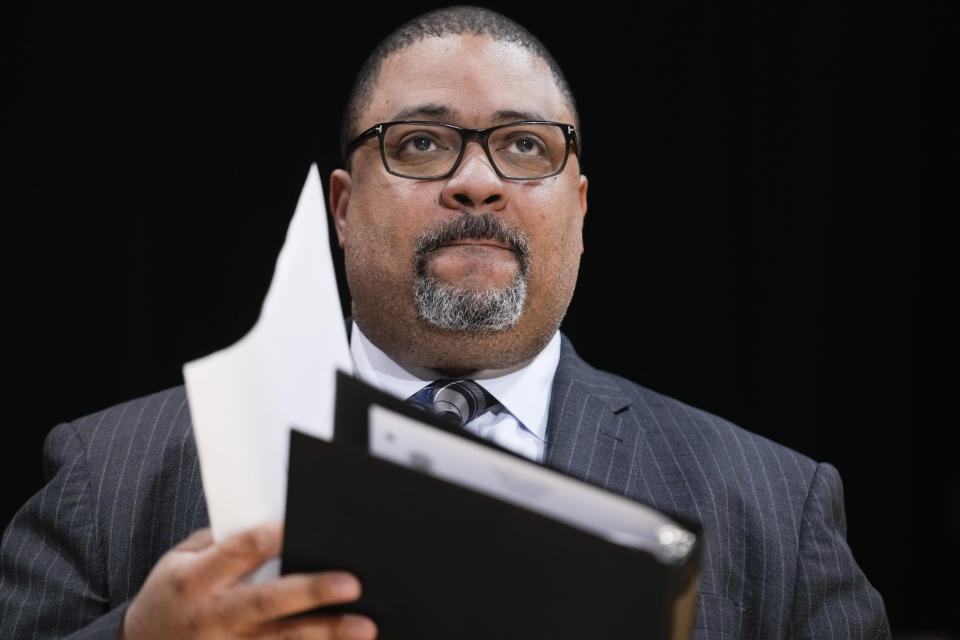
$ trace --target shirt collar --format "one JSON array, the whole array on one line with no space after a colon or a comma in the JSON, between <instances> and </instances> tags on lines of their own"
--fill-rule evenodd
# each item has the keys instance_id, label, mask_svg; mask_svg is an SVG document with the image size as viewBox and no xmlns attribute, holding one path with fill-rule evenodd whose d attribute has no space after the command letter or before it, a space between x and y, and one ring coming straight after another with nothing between
<instances>
[{"instance_id":1,"label":"shirt collar","mask_svg":"<svg viewBox=\"0 0 960 640\"><path fill-rule=\"evenodd\" d=\"M465 376L476 381L488 391L525 427L540 439L545 440L551 391L560 356L560 336L558 331L543 350L528 364L507 369L481 370ZM432 381L445 376L434 370L418 367L404 367L395 362L367 338L353 322L350 347L356 375L365 382L379 389L403 399L408 398Z\"/></svg>"}]
</instances>

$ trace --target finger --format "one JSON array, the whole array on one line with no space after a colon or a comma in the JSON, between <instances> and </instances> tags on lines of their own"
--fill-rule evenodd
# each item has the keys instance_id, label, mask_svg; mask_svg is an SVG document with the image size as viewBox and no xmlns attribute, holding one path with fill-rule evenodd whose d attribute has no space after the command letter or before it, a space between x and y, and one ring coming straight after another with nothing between
<instances>
[{"instance_id":1,"label":"finger","mask_svg":"<svg viewBox=\"0 0 960 640\"><path fill-rule=\"evenodd\" d=\"M194 531L191 535L172 548L179 551L198 551L212 545L214 542L210 528L209 527Z\"/></svg>"},{"instance_id":2,"label":"finger","mask_svg":"<svg viewBox=\"0 0 960 640\"><path fill-rule=\"evenodd\" d=\"M361 596L361 584L356 577L346 572L332 571L319 573L293 574L262 584L238 586L223 602L223 608L220 613L222 619L236 625L240 630L291 615L310 611L318 607L355 601Z\"/></svg>"},{"instance_id":3,"label":"finger","mask_svg":"<svg viewBox=\"0 0 960 640\"><path fill-rule=\"evenodd\" d=\"M288 638L293 637L314 640L374 640L377 636L378 631L374 622L367 617L353 614L344 614L337 616L315 616L277 621L264 626L259 637L268 638Z\"/></svg>"},{"instance_id":4,"label":"finger","mask_svg":"<svg viewBox=\"0 0 960 640\"><path fill-rule=\"evenodd\" d=\"M280 554L282 540L282 524L272 523L253 528L230 536L219 543L213 545L203 551L191 568L191 572L197 577L196 583L212 587L233 584L268 560Z\"/></svg>"}]
</instances>

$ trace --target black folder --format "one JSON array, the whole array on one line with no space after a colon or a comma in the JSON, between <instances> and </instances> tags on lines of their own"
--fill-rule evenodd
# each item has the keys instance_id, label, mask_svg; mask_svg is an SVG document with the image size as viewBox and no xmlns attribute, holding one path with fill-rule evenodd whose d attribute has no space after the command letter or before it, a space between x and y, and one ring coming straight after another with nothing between
<instances>
[{"instance_id":1,"label":"black folder","mask_svg":"<svg viewBox=\"0 0 960 640\"><path fill-rule=\"evenodd\" d=\"M660 554L615 542L586 530L415 469L375 457L367 451L367 415L370 405L379 405L444 429L442 423L346 375L338 375L334 442L328 442L294 430L291 437L282 573L342 569L355 573L364 585L360 601L326 610L362 612L376 621L382 639L431 638L457 639L528 638L571 639L608 638L681 639L690 635L701 551L697 541L681 556L665 560ZM467 437L476 447L497 448L482 439ZM682 523L699 538L695 525ZM518 457L500 450L497 455Z\"/></svg>"}]
</instances>

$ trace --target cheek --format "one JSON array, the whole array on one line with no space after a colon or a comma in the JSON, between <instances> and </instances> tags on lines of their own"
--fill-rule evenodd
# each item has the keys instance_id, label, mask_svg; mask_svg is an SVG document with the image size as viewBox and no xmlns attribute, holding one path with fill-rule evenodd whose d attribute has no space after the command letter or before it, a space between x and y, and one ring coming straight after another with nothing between
<instances>
[{"instance_id":1,"label":"cheek","mask_svg":"<svg viewBox=\"0 0 960 640\"><path fill-rule=\"evenodd\" d=\"M347 244L345 250L354 252L358 259L381 264L383 269L394 271L406 268L412 263L412 249L415 238L425 225L424 212L430 211L428 203L431 196L414 181L371 180L368 187L355 195L351 200L351 215L346 234Z\"/></svg>"},{"instance_id":2,"label":"cheek","mask_svg":"<svg viewBox=\"0 0 960 640\"><path fill-rule=\"evenodd\" d=\"M548 202L538 203L535 216L531 218L531 225L528 232L531 238L539 238L541 258L545 263L555 265L579 259L582 249L582 218L577 204L572 203L567 199L554 199Z\"/></svg>"},{"instance_id":3,"label":"cheek","mask_svg":"<svg viewBox=\"0 0 960 640\"><path fill-rule=\"evenodd\" d=\"M528 226L533 252L529 285L531 294L538 305L560 304L563 299L568 302L578 274L582 249L582 219L578 204L574 207L568 199L555 199L548 203L541 202L536 214L528 220L536 226Z\"/></svg>"}]
</instances>

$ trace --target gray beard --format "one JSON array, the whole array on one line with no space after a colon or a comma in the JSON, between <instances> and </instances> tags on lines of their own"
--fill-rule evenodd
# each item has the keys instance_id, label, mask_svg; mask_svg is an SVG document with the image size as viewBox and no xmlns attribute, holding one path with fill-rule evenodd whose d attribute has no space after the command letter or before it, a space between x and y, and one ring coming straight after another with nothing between
<instances>
[{"instance_id":1,"label":"gray beard","mask_svg":"<svg viewBox=\"0 0 960 640\"><path fill-rule=\"evenodd\" d=\"M508 286L502 289L480 290L464 289L441 283L427 273L418 275L415 288L415 299L419 316L430 324L443 329L474 332L504 330L516 324L522 315L526 292L526 271L521 269Z\"/></svg>"},{"instance_id":2,"label":"gray beard","mask_svg":"<svg viewBox=\"0 0 960 640\"><path fill-rule=\"evenodd\" d=\"M459 331L499 331L515 325L521 317L525 301L530 257L529 241L522 233L507 226L497 218L489 214L478 215L465 212L460 216L427 230L417 238L415 245L415 266L416 278L414 295L419 317L438 328ZM437 281L428 271L429 253L446 243L463 238L494 238L510 247L517 254L518 272L509 284L501 289L480 290L460 288Z\"/></svg>"}]
</instances>

